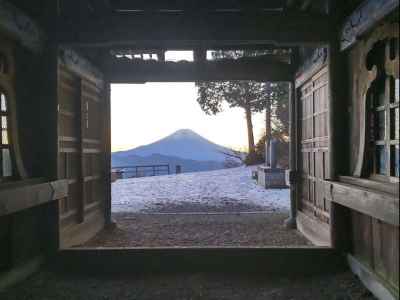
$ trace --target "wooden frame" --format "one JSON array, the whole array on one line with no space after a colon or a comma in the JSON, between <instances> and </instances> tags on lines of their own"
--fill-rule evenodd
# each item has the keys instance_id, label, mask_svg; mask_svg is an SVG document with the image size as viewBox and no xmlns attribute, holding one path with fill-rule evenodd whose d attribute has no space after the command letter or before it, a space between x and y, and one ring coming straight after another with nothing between
<instances>
[{"instance_id":1,"label":"wooden frame","mask_svg":"<svg viewBox=\"0 0 400 300\"><path fill-rule=\"evenodd\" d=\"M0 37L0 53L4 56L7 61L7 73L0 73L0 92L4 93L7 100L8 133L10 154L11 154L12 164L14 170L12 179L25 179L27 175L22 159L19 143L17 118L16 113L17 108L16 107L15 74L15 70L13 50L13 44L10 42Z\"/></svg>"},{"instance_id":2,"label":"wooden frame","mask_svg":"<svg viewBox=\"0 0 400 300\"><path fill-rule=\"evenodd\" d=\"M398 101L390 104L390 90L387 82L392 78L399 80L399 54L398 49L393 60L391 57L389 41L392 38L398 38L398 28L397 24L389 25L386 24L375 31L371 37L365 43L364 51L360 60L360 83L361 81L360 89L363 99L361 102L360 117L360 129L359 151L355 168L352 174L356 177L368 177L372 174L370 165L371 155L369 147L369 142L371 142L369 131L369 127L370 119L368 110L372 100L371 96L376 90L376 86L380 80L384 80L385 102L383 106L377 109L391 112L391 110L399 107ZM374 62L370 62L369 56L373 48L380 41L386 41L384 54L385 61L383 65L378 65ZM386 147L388 152L388 164L390 161L390 151L392 143L390 136L391 132L386 132L383 143ZM398 182L397 178L392 178L390 173L383 177L378 175L378 179L388 180L394 182ZM391 130L390 123L390 113L386 116L385 127L385 131ZM399 139L393 141L395 145L399 145ZM385 170L390 172L390 165L387 165ZM382 144L381 140L378 144Z\"/></svg>"},{"instance_id":3,"label":"wooden frame","mask_svg":"<svg viewBox=\"0 0 400 300\"><path fill-rule=\"evenodd\" d=\"M342 51L347 49L354 45L358 41L360 37L374 27L377 23L383 19L388 15L396 10L399 6L399 0L365 0L346 20L342 28L340 35L340 39L341 45L340 47Z\"/></svg>"}]
</instances>

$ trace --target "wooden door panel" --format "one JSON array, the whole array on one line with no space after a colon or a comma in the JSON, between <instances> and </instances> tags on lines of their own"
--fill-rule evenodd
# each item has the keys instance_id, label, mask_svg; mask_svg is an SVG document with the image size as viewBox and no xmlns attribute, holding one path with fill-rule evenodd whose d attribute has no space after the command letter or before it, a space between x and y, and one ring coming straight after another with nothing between
<instances>
[{"instance_id":1,"label":"wooden door panel","mask_svg":"<svg viewBox=\"0 0 400 300\"><path fill-rule=\"evenodd\" d=\"M301 229L306 236L322 245L328 245L330 237L326 237L327 233L327 227L330 221L330 203L324 196L324 180L328 179L329 163L328 156L329 150L328 113L329 102L328 83L328 68L324 67L307 81L302 86L298 88L299 94L297 106L299 111L297 125L300 135L298 170L300 171L298 183L298 209L300 212L298 220ZM318 227L324 232L322 236L313 237ZM307 229L311 223L315 228ZM301 216L306 217L307 221L303 221Z\"/></svg>"},{"instance_id":2,"label":"wooden door panel","mask_svg":"<svg viewBox=\"0 0 400 300\"><path fill-rule=\"evenodd\" d=\"M59 65L58 102L58 115L59 153L58 170L59 178L69 179L69 195L67 199L60 201L60 247L66 247L82 243L91 237L102 228L104 224L105 179L104 174L105 162L104 158L103 131L104 118L103 107L103 97L102 88L96 83L72 71L60 61Z\"/></svg>"}]
</instances>

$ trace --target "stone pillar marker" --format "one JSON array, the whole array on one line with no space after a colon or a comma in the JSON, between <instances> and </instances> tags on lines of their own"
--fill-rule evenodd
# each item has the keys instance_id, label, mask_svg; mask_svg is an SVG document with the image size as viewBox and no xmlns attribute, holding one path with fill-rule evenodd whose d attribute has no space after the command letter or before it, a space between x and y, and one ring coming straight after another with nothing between
<instances>
[{"instance_id":1,"label":"stone pillar marker","mask_svg":"<svg viewBox=\"0 0 400 300\"><path fill-rule=\"evenodd\" d=\"M285 169L279 168L277 166L277 159L278 155L277 150L278 139L272 138L269 142L269 147L266 147L266 161L264 166L258 167L258 183L266 188L287 188L285 177Z\"/></svg>"}]
</instances>

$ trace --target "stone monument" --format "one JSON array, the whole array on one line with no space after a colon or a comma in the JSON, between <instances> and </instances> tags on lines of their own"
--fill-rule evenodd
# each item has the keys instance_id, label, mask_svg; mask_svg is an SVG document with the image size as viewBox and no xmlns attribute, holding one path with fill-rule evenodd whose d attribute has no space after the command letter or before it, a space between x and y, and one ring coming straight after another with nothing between
<instances>
[{"instance_id":1,"label":"stone monument","mask_svg":"<svg viewBox=\"0 0 400 300\"><path fill-rule=\"evenodd\" d=\"M270 143L266 142L266 161L264 166L258 166L258 180L257 178L258 184L263 186L266 188L287 188L285 173L285 169L279 168L277 166L277 149L278 139L273 138L268 142Z\"/></svg>"}]
</instances>

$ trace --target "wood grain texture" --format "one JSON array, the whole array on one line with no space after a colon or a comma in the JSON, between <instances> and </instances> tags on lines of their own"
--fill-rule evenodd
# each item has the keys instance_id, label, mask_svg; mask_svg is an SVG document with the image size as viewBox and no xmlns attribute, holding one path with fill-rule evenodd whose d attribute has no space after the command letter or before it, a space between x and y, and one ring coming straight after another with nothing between
<instances>
[{"instance_id":1,"label":"wood grain texture","mask_svg":"<svg viewBox=\"0 0 400 300\"><path fill-rule=\"evenodd\" d=\"M16 187L9 187L9 188L0 190L0 216L9 215L26 209L45 204L46 203L64 198L68 196L68 183L64 179L52 182L46 182L34 184L20 185Z\"/></svg>"},{"instance_id":2,"label":"wood grain texture","mask_svg":"<svg viewBox=\"0 0 400 300\"><path fill-rule=\"evenodd\" d=\"M339 182L326 181L325 190L325 197L334 202L384 222L392 225L399 226L399 199L396 195L392 195L384 192L379 192L369 188L361 187Z\"/></svg>"}]
</instances>

